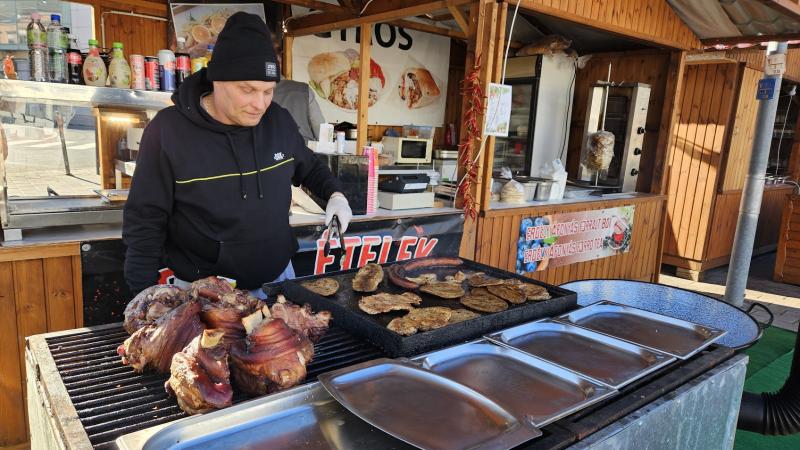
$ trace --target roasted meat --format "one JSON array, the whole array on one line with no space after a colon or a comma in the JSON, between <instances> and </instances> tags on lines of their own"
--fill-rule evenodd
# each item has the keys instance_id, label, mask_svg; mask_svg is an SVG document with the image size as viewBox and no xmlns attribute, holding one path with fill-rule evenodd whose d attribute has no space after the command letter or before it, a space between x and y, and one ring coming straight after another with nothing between
<instances>
[{"instance_id":1,"label":"roasted meat","mask_svg":"<svg viewBox=\"0 0 800 450\"><path fill-rule=\"evenodd\" d=\"M243 317L259 309L257 307L247 311L243 311L233 306L220 303L214 303L208 302L203 305L200 316L203 323L210 327L222 330L224 334L222 338L223 345L227 348L236 341L243 340L246 335L245 329L241 321Z\"/></svg>"},{"instance_id":2,"label":"roasted meat","mask_svg":"<svg viewBox=\"0 0 800 450\"><path fill-rule=\"evenodd\" d=\"M192 283L188 290L192 297L196 299L202 297L217 301L222 295L234 292L234 289L230 282L222 278L211 276L196 281Z\"/></svg>"},{"instance_id":3,"label":"roasted meat","mask_svg":"<svg viewBox=\"0 0 800 450\"><path fill-rule=\"evenodd\" d=\"M192 339L200 334L205 328L199 317L200 305L197 301L192 300L175 308L152 323L138 330L118 347L117 352L122 358L123 364L130 365L136 372L141 372L148 368L152 368L161 373L168 373L173 356L184 348Z\"/></svg>"},{"instance_id":4,"label":"roasted meat","mask_svg":"<svg viewBox=\"0 0 800 450\"><path fill-rule=\"evenodd\" d=\"M331 313L327 311L321 311L315 314L313 313L310 305L306 304L301 306L288 302L283 295L279 295L276 302L270 309L272 318L283 320L290 328L302 333L314 343L319 342L328 329L331 318Z\"/></svg>"},{"instance_id":5,"label":"roasted meat","mask_svg":"<svg viewBox=\"0 0 800 450\"><path fill-rule=\"evenodd\" d=\"M374 263L369 263L359 269L352 282L352 290L359 292L367 292L365 293L375 292L378 286L384 278L383 268L379 265Z\"/></svg>"},{"instance_id":6,"label":"roasted meat","mask_svg":"<svg viewBox=\"0 0 800 450\"><path fill-rule=\"evenodd\" d=\"M154 285L142 291L128 303L124 313L124 328L130 334L152 323L173 309L189 300L189 297L186 292L174 286L164 285Z\"/></svg>"},{"instance_id":7,"label":"roasted meat","mask_svg":"<svg viewBox=\"0 0 800 450\"><path fill-rule=\"evenodd\" d=\"M222 341L225 331L220 329L206 329L192 340L183 350L173 356L170 368L171 376L165 384L165 388L169 394L174 395L181 409L189 414L199 414L226 407L232 404L233 391L230 382L230 373L228 363L228 352Z\"/></svg>"},{"instance_id":8,"label":"roasted meat","mask_svg":"<svg viewBox=\"0 0 800 450\"><path fill-rule=\"evenodd\" d=\"M461 283L456 281L437 281L435 282L430 282L421 286L419 291L426 293L442 298L449 299L454 299L459 298L465 295L465 291Z\"/></svg>"},{"instance_id":9,"label":"roasted meat","mask_svg":"<svg viewBox=\"0 0 800 450\"><path fill-rule=\"evenodd\" d=\"M234 384L244 392L253 395L262 395L295 386L304 380L306 375L306 365L313 357L313 344L303 334L292 329L282 319L264 318L261 310L243 319L243 323L248 332L247 338L232 345L230 349Z\"/></svg>"}]
</instances>

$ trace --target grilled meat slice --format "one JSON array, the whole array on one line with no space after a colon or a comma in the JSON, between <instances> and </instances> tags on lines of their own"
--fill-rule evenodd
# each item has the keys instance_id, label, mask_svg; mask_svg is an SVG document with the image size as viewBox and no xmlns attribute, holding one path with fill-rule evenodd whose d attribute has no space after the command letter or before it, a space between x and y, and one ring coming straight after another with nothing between
<instances>
[{"instance_id":1,"label":"grilled meat slice","mask_svg":"<svg viewBox=\"0 0 800 450\"><path fill-rule=\"evenodd\" d=\"M279 295L276 302L270 309L272 317L276 319L282 319L290 328L302 333L314 343L319 342L329 328L329 323L331 319L331 313L328 311L321 311L315 314L313 313L310 305L306 304L301 306L288 302L283 295Z\"/></svg>"},{"instance_id":2,"label":"grilled meat slice","mask_svg":"<svg viewBox=\"0 0 800 450\"><path fill-rule=\"evenodd\" d=\"M427 331L442 327L448 324L450 318L451 318L453 310L445 307L429 307L425 308L412 309L406 317L416 322L417 328L421 331Z\"/></svg>"},{"instance_id":3,"label":"grilled meat slice","mask_svg":"<svg viewBox=\"0 0 800 450\"><path fill-rule=\"evenodd\" d=\"M492 294L485 288L473 288L470 293L460 299L461 304L473 310L490 313L498 312L508 309L508 304L502 299Z\"/></svg>"},{"instance_id":4,"label":"grilled meat slice","mask_svg":"<svg viewBox=\"0 0 800 450\"><path fill-rule=\"evenodd\" d=\"M491 285L499 285L504 283L504 281L500 279L493 277L487 275L481 272L477 272L468 278L470 286L475 287L483 287Z\"/></svg>"},{"instance_id":5,"label":"grilled meat slice","mask_svg":"<svg viewBox=\"0 0 800 450\"><path fill-rule=\"evenodd\" d=\"M417 284L421 286L430 283L434 283L438 281L436 273L425 273L415 277L406 277L407 280Z\"/></svg>"},{"instance_id":6,"label":"grilled meat slice","mask_svg":"<svg viewBox=\"0 0 800 450\"><path fill-rule=\"evenodd\" d=\"M418 329L418 323L411 319L406 316L397 318L391 320L386 328L402 336L409 336L417 333Z\"/></svg>"},{"instance_id":7,"label":"grilled meat slice","mask_svg":"<svg viewBox=\"0 0 800 450\"><path fill-rule=\"evenodd\" d=\"M454 299L459 298L465 295L465 290L460 282L452 281L447 281L441 282L437 281L437 282L428 283L420 287L420 291L434 295L441 298L450 299Z\"/></svg>"},{"instance_id":8,"label":"grilled meat slice","mask_svg":"<svg viewBox=\"0 0 800 450\"><path fill-rule=\"evenodd\" d=\"M138 330L118 347L117 352L122 358L123 364L130 365L136 372L141 372L148 368L152 368L161 373L168 373L173 355L181 351L193 338L201 333L205 328L199 318L200 304L196 301L192 300L175 308L154 322Z\"/></svg>"},{"instance_id":9,"label":"grilled meat slice","mask_svg":"<svg viewBox=\"0 0 800 450\"><path fill-rule=\"evenodd\" d=\"M338 291L339 287L338 281L332 278L322 278L314 280L303 282L300 285L313 292L326 297L334 295Z\"/></svg>"},{"instance_id":10,"label":"grilled meat slice","mask_svg":"<svg viewBox=\"0 0 800 450\"><path fill-rule=\"evenodd\" d=\"M499 285L490 285L485 288L492 294L503 299L513 304L520 304L525 302L526 296L519 285L511 283L506 283Z\"/></svg>"},{"instance_id":11,"label":"grilled meat slice","mask_svg":"<svg viewBox=\"0 0 800 450\"><path fill-rule=\"evenodd\" d=\"M383 268L377 264L371 263L362 267L357 273L352 282L353 291L370 293L375 291L384 278Z\"/></svg>"},{"instance_id":12,"label":"grilled meat slice","mask_svg":"<svg viewBox=\"0 0 800 450\"><path fill-rule=\"evenodd\" d=\"M421 303L421 298L413 293L407 292L399 295L387 293L381 293L369 296L363 297L359 300L359 308L363 311L372 315L397 310L412 310L414 305Z\"/></svg>"},{"instance_id":13,"label":"grilled meat slice","mask_svg":"<svg viewBox=\"0 0 800 450\"><path fill-rule=\"evenodd\" d=\"M452 324L480 317L480 314L474 312L466 309L457 309L452 311L449 321L450 324Z\"/></svg>"},{"instance_id":14,"label":"grilled meat slice","mask_svg":"<svg viewBox=\"0 0 800 450\"><path fill-rule=\"evenodd\" d=\"M289 327L283 320L270 318L258 319L259 312L242 320L249 331L247 339L235 343L230 347L233 379L236 387L251 395L262 395L295 386L304 380L307 373L306 365L313 357L313 344L302 334Z\"/></svg>"},{"instance_id":15,"label":"grilled meat slice","mask_svg":"<svg viewBox=\"0 0 800 450\"><path fill-rule=\"evenodd\" d=\"M173 309L189 300L189 295L184 291L174 286L162 285L155 285L145 289L137 295L127 304L124 314L124 328L130 334L152 323Z\"/></svg>"},{"instance_id":16,"label":"grilled meat slice","mask_svg":"<svg viewBox=\"0 0 800 450\"><path fill-rule=\"evenodd\" d=\"M233 391L230 382L230 373L228 363L228 352L222 341L225 331L220 329L205 329L201 335L197 336L180 352L173 356L170 369L171 376L165 384L165 388L169 394L176 397L179 407L188 414L199 414L226 407L232 404Z\"/></svg>"}]
</instances>

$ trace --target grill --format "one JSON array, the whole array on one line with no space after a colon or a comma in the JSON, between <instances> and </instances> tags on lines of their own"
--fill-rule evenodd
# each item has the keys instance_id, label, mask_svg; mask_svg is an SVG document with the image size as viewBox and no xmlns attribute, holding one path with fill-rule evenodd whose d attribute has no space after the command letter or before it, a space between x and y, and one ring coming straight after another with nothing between
<instances>
[{"instance_id":1,"label":"grill","mask_svg":"<svg viewBox=\"0 0 800 450\"><path fill-rule=\"evenodd\" d=\"M67 335L48 337L45 341L70 400L93 448L100 449L115 449L114 439L122 435L179 419L187 416L178 406L174 398L168 398L163 385L169 376L147 372L139 375L129 367L121 364L115 349L129 336L119 324ZM316 380L318 374L383 356L380 350L336 327L332 326L321 341L315 345L315 357L308 367L307 382ZM239 394L234 397L234 404L249 399L246 395Z\"/></svg>"}]
</instances>

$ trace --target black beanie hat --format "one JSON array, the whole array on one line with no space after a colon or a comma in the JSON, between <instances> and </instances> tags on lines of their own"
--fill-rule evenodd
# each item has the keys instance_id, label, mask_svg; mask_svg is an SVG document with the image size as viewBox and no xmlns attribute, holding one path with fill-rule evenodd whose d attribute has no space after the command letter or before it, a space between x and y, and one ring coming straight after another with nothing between
<instances>
[{"instance_id":1,"label":"black beanie hat","mask_svg":"<svg viewBox=\"0 0 800 450\"><path fill-rule=\"evenodd\" d=\"M270 33L265 23L259 16L243 12L237 12L228 19L223 29L218 36L211 60L208 64L207 71L207 80L212 81L280 81L280 73Z\"/></svg>"}]
</instances>

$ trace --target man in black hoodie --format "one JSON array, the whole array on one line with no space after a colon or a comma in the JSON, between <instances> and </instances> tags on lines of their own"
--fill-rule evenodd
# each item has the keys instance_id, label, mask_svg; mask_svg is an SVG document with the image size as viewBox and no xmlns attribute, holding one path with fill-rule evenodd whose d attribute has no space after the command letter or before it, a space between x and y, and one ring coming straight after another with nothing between
<instances>
[{"instance_id":1,"label":"man in black hoodie","mask_svg":"<svg viewBox=\"0 0 800 450\"><path fill-rule=\"evenodd\" d=\"M142 138L136 171L124 212L123 239L126 245L125 278L134 294L158 281L158 270L165 262L179 279L188 282L212 275L224 276L237 280L237 287L256 290L264 283L292 273L290 261L298 246L289 223L290 184L304 185L320 198L327 198L326 224L337 214L344 230L352 215L339 182L305 145L297 126L287 111L270 100L280 73L267 26L258 16L241 12L230 17L218 38L213 58L208 67L186 79L172 97L175 106L161 110L146 128Z\"/></svg>"}]
</instances>

